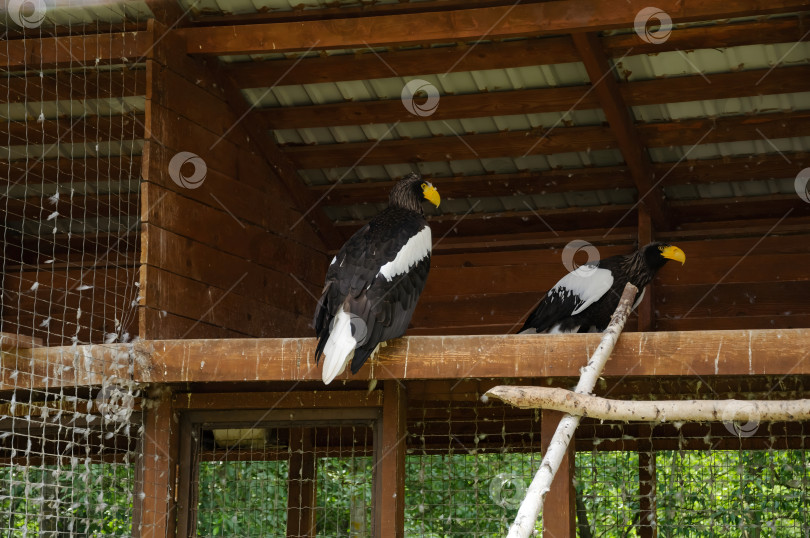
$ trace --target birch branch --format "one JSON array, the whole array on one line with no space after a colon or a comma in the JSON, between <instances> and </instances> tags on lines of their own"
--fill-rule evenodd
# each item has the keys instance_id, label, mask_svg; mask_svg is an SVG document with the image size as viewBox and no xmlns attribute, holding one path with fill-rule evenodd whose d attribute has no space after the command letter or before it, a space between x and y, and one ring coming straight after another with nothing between
<instances>
[{"instance_id":1,"label":"birch branch","mask_svg":"<svg viewBox=\"0 0 810 538\"><path fill-rule=\"evenodd\" d=\"M607 399L585 394L580 394L560 388L525 386L497 386L485 393L488 397L498 399L515 407L551 409L575 415L603 420L647 422L714 422L743 421L747 422L800 421L810 420L810 399L793 400L681 400L639 401L626 401Z\"/></svg>"},{"instance_id":2,"label":"birch branch","mask_svg":"<svg viewBox=\"0 0 810 538\"><path fill-rule=\"evenodd\" d=\"M528 489L519 509L514 522L509 531L508 538L528 538L533 531L547 493L579 423L581 417L568 414L561 419L537 472ZM619 304L614 312L610 323L604 332L599 345L581 372L581 376L574 392L586 394L592 391L624 327L638 290L633 284L629 283L624 288Z\"/></svg>"}]
</instances>

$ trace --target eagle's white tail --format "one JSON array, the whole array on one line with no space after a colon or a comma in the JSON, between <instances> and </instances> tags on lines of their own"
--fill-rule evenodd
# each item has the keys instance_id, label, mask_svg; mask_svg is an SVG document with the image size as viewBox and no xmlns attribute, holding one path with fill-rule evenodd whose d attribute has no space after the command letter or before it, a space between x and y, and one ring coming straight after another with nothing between
<instances>
[{"instance_id":1,"label":"eagle's white tail","mask_svg":"<svg viewBox=\"0 0 810 538\"><path fill-rule=\"evenodd\" d=\"M357 343L352 335L351 316L341 308L341 309L333 321L329 337L325 345L323 353L325 357L323 366L322 377L325 384L329 384L334 378L345 370L346 366L353 357L355 347Z\"/></svg>"}]
</instances>

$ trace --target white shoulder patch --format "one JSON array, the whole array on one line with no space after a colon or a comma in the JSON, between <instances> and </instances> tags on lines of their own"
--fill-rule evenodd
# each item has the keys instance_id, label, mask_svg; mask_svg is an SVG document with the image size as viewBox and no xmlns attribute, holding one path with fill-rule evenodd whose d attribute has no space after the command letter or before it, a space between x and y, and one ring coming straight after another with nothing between
<instances>
[{"instance_id":1,"label":"white shoulder patch","mask_svg":"<svg viewBox=\"0 0 810 538\"><path fill-rule=\"evenodd\" d=\"M567 293L571 293L575 295L579 304L570 315L576 315L601 298L612 286L614 279L610 270L583 265L566 275L553 287L551 291L562 297Z\"/></svg>"},{"instance_id":2,"label":"white shoulder patch","mask_svg":"<svg viewBox=\"0 0 810 538\"><path fill-rule=\"evenodd\" d=\"M431 252L432 242L431 231L429 225L425 227L409 239L396 255L395 259L382 266L378 272L378 276L383 276L386 280L390 281L397 276L406 273L412 267L427 256Z\"/></svg>"},{"instance_id":3,"label":"white shoulder patch","mask_svg":"<svg viewBox=\"0 0 810 538\"><path fill-rule=\"evenodd\" d=\"M330 267L332 264L333 266L337 259L337 256L334 256L330 263Z\"/></svg>"}]
</instances>

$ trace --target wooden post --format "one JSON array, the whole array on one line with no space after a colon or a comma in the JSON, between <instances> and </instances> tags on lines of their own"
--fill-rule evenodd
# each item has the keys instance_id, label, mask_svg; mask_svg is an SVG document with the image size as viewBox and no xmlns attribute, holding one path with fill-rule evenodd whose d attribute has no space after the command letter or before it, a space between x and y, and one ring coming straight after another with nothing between
<instances>
[{"instance_id":1,"label":"wooden post","mask_svg":"<svg viewBox=\"0 0 810 538\"><path fill-rule=\"evenodd\" d=\"M133 536L144 538L170 538L175 536L176 503L175 486L178 441L177 428L173 414L171 390L164 387L159 387L150 393L149 401L144 404L144 429L139 474L140 480L136 487L134 503L137 507L138 518L133 520Z\"/></svg>"},{"instance_id":2,"label":"wooden post","mask_svg":"<svg viewBox=\"0 0 810 538\"><path fill-rule=\"evenodd\" d=\"M654 296L654 282L650 282L646 287L644 296L636 311L638 316L638 331L643 332L653 331L655 327ZM640 248L654 240L654 232L652 220L648 209L643 205L639 205L638 224L638 243Z\"/></svg>"},{"instance_id":3,"label":"wooden post","mask_svg":"<svg viewBox=\"0 0 810 538\"><path fill-rule=\"evenodd\" d=\"M287 537L314 537L316 533L316 461L313 443L313 430L309 428L295 427L290 429L290 441L289 448L290 452L288 482Z\"/></svg>"},{"instance_id":4,"label":"wooden post","mask_svg":"<svg viewBox=\"0 0 810 538\"><path fill-rule=\"evenodd\" d=\"M638 465L639 479L639 527L638 534L640 538L657 538L657 520L656 516L657 510L656 494L657 490L656 483L656 459L651 440L652 432L650 426L643 426L639 433L638 451L639 461Z\"/></svg>"},{"instance_id":5,"label":"wooden post","mask_svg":"<svg viewBox=\"0 0 810 538\"><path fill-rule=\"evenodd\" d=\"M543 538L576 538L576 519L575 488L573 483L575 467L575 457L574 444L571 443L555 476L545 500L543 511ZM541 416L541 445L543 453L545 453L561 419L565 414L561 412L543 409Z\"/></svg>"},{"instance_id":6,"label":"wooden post","mask_svg":"<svg viewBox=\"0 0 810 538\"><path fill-rule=\"evenodd\" d=\"M404 538L404 495L406 435L406 404L407 400L405 387L397 380L384 381L384 389L382 420L382 431L379 437L380 443L377 449L377 457L375 479L375 536L382 538Z\"/></svg>"}]
</instances>

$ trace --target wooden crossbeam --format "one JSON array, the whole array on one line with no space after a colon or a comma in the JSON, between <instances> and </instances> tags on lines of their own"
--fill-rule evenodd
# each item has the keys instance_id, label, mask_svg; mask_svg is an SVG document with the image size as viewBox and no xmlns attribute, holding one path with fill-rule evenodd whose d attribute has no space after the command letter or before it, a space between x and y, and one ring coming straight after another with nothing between
<instances>
[{"instance_id":1,"label":"wooden crossbeam","mask_svg":"<svg viewBox=\"0 0 810 538\"><path fill-rule=\"evenodd\" d=\"M433 137L421 139L403 139L378 142L365 142L330 144L311 146L286 146L283 153L300 168L304 169L349 166L361 160L363 165L374 165L475 159L479 158L547 154L616 148L615 137L606 126L586 127L558 127L548 130L522 131L456 136Z\"/></svg>"},{"instance_id":2,"label":"wooden crossbeam","mask_svg":"<svg viewBox=\"0 0 810 538\"><path fill-rule=\"evenodd\" d=\"M0 51L0 70L43 69L66 65L74 67L90 65L114 63L131 63L144 57L152 43L151 35L146 31L111 33L18 40L7 41Z\"/></svg>"},{"instance_id":3,"label":"wooden crossbeam","mask_svg":"<svg viewBox=\"0 0 810 538\"><path fill-rule=\"evenodd\" d=\"M557 0L538 4L520 4L439 12L380 16L372 19L356 18L271 24L271 29L263 24L206 28L190 28L179 30L187 39L188 54L241 54L300 51L316 47L323 49L460 41L486 37L492 39L521 36L589 31L632 27L639 11L649 5L645 0L632 0L619 6L594 0L579 0L575 2ZM707 2L668 0L657 4L659 8L669 14L674 22L709 20L773 13L807 10L806 0L782 0L770 2L766 5L756 0L744 0Z\"/></svg>"},{"instance_id":4,"label":"wooden crossbeam","mask_svg":"<svg viewBox=\"0 0 810 538\"><path fill-rule=\"evenodd\" d=\"M7 182L12 184L23 183L28 177L36 177L38 183L63 183L103 181L133 178L137 178L140 174L141 156L133 156L123 155L112 157L94 157L70 159L64 158L55 159L7 161L0 159L0 187Z\"/></svg>"},{"instance_id":5,"label":"wooden crossbeam","mask_svg":"<svg viewBox=\"0 0 810 538\"><path fill-rule=\"evenodd\" d=\"M810 66L799 66L776 69L761 69L738 72L665 78L618 84L619 93L627 106L633 106L799 92L809 90L806 80L810 80ZM536 89L442 96L438 106L430 117L431 121L489 116L504 116L602 108L597 96L590 86L567 86ZM314 105L270 107L257 110L265 119L269 128L280 129L422 121L426 118L409 114L399 98L367 101L351 101Z\"/></svg>"},{"instance_id":6,"label":"wooden crossbeam","mask_svg":"<svg viewBox=\"0 0 810 538\"><path fill-rule=\"evenodd\" d=\"M663 191L656 183L651 159L642 139L635 127L633 117L628 105L622 96L610 61L604 52L599 37L596 33L579 33L572 36L591 81L593 91L601 105L638 192L640 201L646 208L654 225L660 229L668 229L670 225L670 217L663 199Z\"/></svg>"},{"instance_id":7,"label":"wooden crossbeam","mask_svg":"<svg viewBox=\"0 0 810 538\"><path fill-rule=\"evenodd\" d=\"M134 355L134 382L154 383L320 380L320 368L314 364L315 338L298 339L246 339L143 341L138 343L32 349L3 355L0 383L0 390L11 390L20 386L95 385L100 384L105 373L129 364L131 351ZM601 339L598 333L545 336L518 335L411 337L394 340L381 350L377 360L369 361L353 379L454 379L463 378L578 377L580 368ZM784 375L810 375L810 362L806 358L810 329L786 329L782 330L750 330L624 333L602 375L607 378L622 378L629 373L634 376L713 376ZM63 369L62 365L74 366L76 356L93 369L75 368ZM8 377L16 369L18 373L14 379Z\"/></svg>"},{"instance_id":8,"label":"wooden crossbeam","mask_svg":"<svg viewBox=\"0 0 810 538\"><path fill-rule=\"evenodd\" d=\"M539 172L520 172L512 174L496 174L431 178L431 182L439 189L443 199L495 196L512 196L518 194L539 194L621 188L629 188L633 186L625 165L571 169L557 169ZM792 153L770 154L689 161L679 163L653 163L656 177L663 178L662 185L666 186L691 184L695 185L704 184L792 178L797 170L810 166L810 153ZM309 187L316 195L321 196L329 191L324 203L328 205L347 205L385 202L394 181L374 181L323 185Z\"/></svg>"},{"instance_id":9,"label":"wooden crossbeam","mask_svg":"<svg viewBox=\"0 0 810 538\"><path fill-rule=\"evenodd\" d=\"M224 68L241 88L256 87L268 87L278 83L289 84L300 84L419 75L423 74L511 68L543 64L574 62L579 60L570 36L561 36L494 43L467 44L377 53L367 49L363 53L343 55L320 56L303 60L291 59L256 62L242 62L230 64Z\"/></svg>"},{"instance_id":10,"label":"wooden crossbeam","mask_svg":"<svg viewBox=\"0 0 810 538\"><path fill-rule=\"evenodd\" d=\"M471 176L455 176L443 178L431 178L431 182L439 191L443 199L454 199L474 197L511 196L518 194L538 194L605 189L629 188L633 186L623 165L575 169L557 169L540 172L522 172L510 174L494 174ZM388 200L388 194L395 181L374 182L347 183L336 186L328 185L309 187L314 192L320 195L328 193L325 202L329 205L350 205L364 203L380 203Z\"/></svg>"},{"instance_id":11,"label":"wooden crossbeam","mask_svg":"<svg viewBox=\"0 0 810 538\"><path fill-rule=\"evenodd\" d=\"M357 54L321 56L300 60L296 58L259 62L244 62L229 64L226 69L240 87L269 87L282 81L283 84L302 84L360 79L384 78L394 76L411 76L438 73L511 68L543 64L553 64L579 61L579 56L569 35L494 43L466 44L435 48L427 47L414 50L396 50L374 53L367 49ZM675 28L665 43L651 44L643 41L634 33L606 36L601 40L609 56L621 57L627 54L658 53L677 49L688 50L799 41L807 30L798 18L695 27Z\"/></svg>"},{"instance_id":12,"label":"wooden crossbeam","mask_svg":"<svg viewBox=\"0 0 810 538\"><path fill-rule=\"evenodd\" d=\"M442 161L495 157L518 157L527 152L531 155L618 148L618 141L610 129L603 126L583 127L556 127L547 131L522 131L413 139L330 144L311 146L286 146L283 151L300 169L350 166L361 158L364 165ZM688 120L635 125L646 147L690 146L699 142L703 144L751 140L775 139L787 136L795 137L810 135L810 112L801 111Z\"/></svg>"},{"instance_id":13,"label":"wooden crossbeam","mask_svg":"<svg viewBox=\"0 0 810 538\"><path fill-rule=\"evenodd\" d=\"M137 96L145 94L146 71L141 69L135 70L126 69L117 71L97 71L89 73L84 71L64 72L42 76L38 73L23 76L5 77L0 78L0 100L10 103L28 103L44 101L94 99Z\"/></svg>"},{"instance_id":14,"label":"wooden crossbeam","mask_svg":"<svg viewBox=\"0 0 810 538\"><path fill-rule=\"evenodd\" d=\"M143 137L143 113L124 116L87 116L80 118L64 118L56 120L47 120L40 122L36 120L4 122L0 122L0 139L8 140L11 145L70 143L96 141L137 139Z\"/></svg>"}]
</instances>

